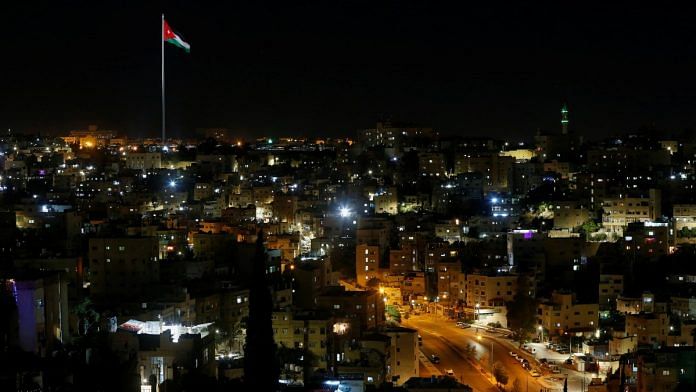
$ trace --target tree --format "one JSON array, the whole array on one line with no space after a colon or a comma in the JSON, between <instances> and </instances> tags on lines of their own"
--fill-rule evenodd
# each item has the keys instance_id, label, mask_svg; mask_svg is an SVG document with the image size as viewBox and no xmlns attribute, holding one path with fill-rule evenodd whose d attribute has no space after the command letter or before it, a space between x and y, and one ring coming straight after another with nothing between
<instances>
[{"instance_id":1,"label":"tree","mask_svg":"<svg viewBox=\"0 0 696 392\"><path fill-rule=\"evenodd\" d=\"M519 378L516 378L513 383L512 385L511 392L523 392L522 385L522 384Z\"/></svg>"},{"instance_id":2,"label":"tree","mask_svg":"<svg viewBox=\"0 0 696 392\"><path fill-rule=\"evenodd\" d=\"M494 377L495 378L497 383L504 386L508 383L509 377L507 372L503 366L500 362L496 362L493 366L492 372Z\"/></svg>"},{"instance_id":3,"label":"tree","mask_svg":"<svg viewBox=\"0 0 696 392\"><path fill-rule=\"evenodd\" d=\"M515 331L520 341L534 328L536 321L535 317L537 305L536 300L529 295L529 287L527 275L520 274L518 280L518 290L517 294L513 300L507 303L507 311L508 325L511 330Z\"/></svg>"},{"instance_id":4,"label":"tree","mask_svg":"<svg viewBox=\"0 0 696 392\"><path fill-rule=\"evenodd\" d=\"M249 312L247 328L244 370L244 381L247 390L266 391L277 391L280 371L276 354L277 348L274 339L272 327L272 298L266 276L266 257L263 232L259 231L256 246L256 251L253 261L249 294Z\"/></svg>"},{"instance_id":5,"label":"tree","mask_svg":"<svg viewBox=\"0 0 696 392\"><path fill-rule=\"evenodd\" d=\"M467 345L464 349L464 356L469 359L476 359L476 347L472 344L467 344Z\"/></svg>"},{"instance_id":6,"label":"tree","mask_svg":"<svg viewBox=\"0 0 696 392\"><path fill-rule=\"evenodd\" d=\"M87 335L90 329L93 325L99 321L100 317L99 313L94 310L94 307L89 297L86 297L83 301L75 306L73 311L77 317L78 327L78 333L83 335Z\"/></svg>"},{"instance_id":7,"label":"tree","mask_svg":"<svg viewBox=\"0 0 696 392\"><path fill-rule=\"evenodd\" d=\"M588 219L580 227L581 231L587 235L594 233L598 231L600 227L599 226L593 219Z\"/></svg>"}]
</instances>

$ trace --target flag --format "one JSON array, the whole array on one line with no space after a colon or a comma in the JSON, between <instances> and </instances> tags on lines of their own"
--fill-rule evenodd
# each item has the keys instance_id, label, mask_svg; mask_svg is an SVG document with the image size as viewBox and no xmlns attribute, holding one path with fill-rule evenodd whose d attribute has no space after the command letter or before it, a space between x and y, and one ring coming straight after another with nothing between
<instances>
[{"instance_id":1,"label":"flag","mask_svg":"<svg viewBox=\"0 0 696 392\"><path fill-rule=\"evenodd\" d=\"M183 49L188 53L190 52L190 45L181 38L180 36L173 32L173 31L165 20L163 22L163 30L162 35L165 42L172 44Z\"/></svg>"}]
</instances>

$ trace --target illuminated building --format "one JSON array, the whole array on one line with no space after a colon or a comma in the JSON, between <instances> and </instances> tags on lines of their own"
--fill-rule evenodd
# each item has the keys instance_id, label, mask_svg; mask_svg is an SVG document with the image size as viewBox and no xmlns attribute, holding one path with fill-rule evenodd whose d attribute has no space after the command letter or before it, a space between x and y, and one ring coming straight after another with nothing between
<instances>
[{"instance_id":1,"label":"illuminated building","mask_svg":"<svg viewBox=\"0 0 696 392\"><path fill-rule=\"evenodd\" d=\"M361 244L356 246L355 261L357 284L363 287L367 287L367 283L372 279L378 279L380 276L380 266L381 252L379 246Z\"/></svg>"},{"instance_id":2,"label":"illuminated building","mask_svg":"<svg viewBox=\"0 0 696 392\"><path fill-rule=\"evenodd\" d=\"M42 358L70 341L69 323L70 315L68 307L68 281L62 272L21 277L9 281L12 286L12 292L15 297L18 314L19 344L22 350L37 354Z\"/></svg>"},{"instance_id":3,"label":"illuminated building","mask_svg":"<svg viewBox=\"0 0 696 392\"><path fill-rule=\"evenodd\" d=\"M542 301L538 306L537 323L552 335L562 335L567 332L570 333L583 334L589 336L594 334L598 326L599 316L599 307L597 303L577 303L574 293L554 291L550 300Z\"/></svg>"},{"instance_id":4,"label":"illuminated building","mask_svg":"<svg viewBox=\"0 0 696 392\"><path fill-rule=\"evenodd\" d=\"M603 204L604 213L602 216L602 224L606 232L613 233L622 234L630 222L643 222L654 221L661 217L661 191L658 189L650 189L647 195L636 195L622 194L617 197L604 199Z\"/></svg>"},{"instance_id":5,"label":"illuminated building","mask_svg":"<svg viewBox=\"0 0 696 392\"><path fill-rule=\"evenodd\" d=\"M136 170L141 170L158 169L162 167L161 160L161 153L157 152L132 152L130 151L126 153L126 168Z\"/></svg>"}]
</instances>

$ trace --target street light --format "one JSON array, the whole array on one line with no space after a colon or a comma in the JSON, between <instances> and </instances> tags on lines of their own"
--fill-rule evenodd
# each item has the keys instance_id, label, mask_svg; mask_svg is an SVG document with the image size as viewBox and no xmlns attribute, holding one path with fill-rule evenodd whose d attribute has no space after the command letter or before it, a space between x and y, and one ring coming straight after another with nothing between
<instances>
[{"instance_id":1,"label":"street light","mask_svg":"<svg viewBox=\"0 0 696 392\"><path fill-rule=\"evenodd\" d=\"M345 218L349 217L351 214L351 210L347 207L344 206L339 208L339 213L340 217Z\"/></svg>"},{"instance_id":2,"label":"street light","mask_svg":"<svg viewBox=\"0 0 696 392\"><path fill-rule=\"evenodd\" d=\"M540 325L538 327L539 332L540 330L541 338L541 342L542 344L544 340L543 339L543 327L544 326Z\"/></svg>"}]
</instances>

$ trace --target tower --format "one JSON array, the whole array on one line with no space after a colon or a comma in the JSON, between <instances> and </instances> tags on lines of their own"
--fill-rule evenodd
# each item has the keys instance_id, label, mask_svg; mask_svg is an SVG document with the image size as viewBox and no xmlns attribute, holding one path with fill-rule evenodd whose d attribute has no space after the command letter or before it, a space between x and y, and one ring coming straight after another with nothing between
<instances>
[{"instance_id":1,"label":"tower","mask_svg":"<svg viewBox=\"0 0 696 392\"><path fill-rule=\"evenodd\" d=\"M564 135L568 133L568 112L567 105L568 104L564 103L561 109L561 118L562 134L565 134Z\"/></svg>"}]
</instances>

